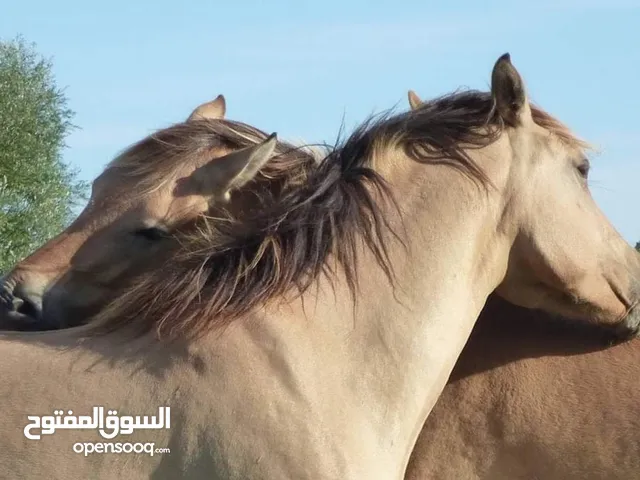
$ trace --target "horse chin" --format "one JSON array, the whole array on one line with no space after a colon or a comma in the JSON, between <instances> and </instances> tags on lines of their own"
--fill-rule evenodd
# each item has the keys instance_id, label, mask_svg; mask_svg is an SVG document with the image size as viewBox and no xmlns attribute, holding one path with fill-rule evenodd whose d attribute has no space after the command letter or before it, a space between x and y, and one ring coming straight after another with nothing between
<instances>
[{"instance_id":1,"label":"horse chin","mask_svg":"<svg viewBox=\"0 0 640 480\"><path fill-rule=\"evenodd\" d=\"M615 326L615 333L618 338L622 340L628 340L633 338L640 337L640 305L637 305L632 308L624 319Z\"/></svg>"},{"instance_id":2,"label":"horse chin","mask_svg":"<svg viewBox=\"0 0 640 480\"><path fill-rule=\"evenodd\" d=\"M18 311L8 305L4 302L0 302L0 331L38 331L51 329L45 327L40 318L36 318L31 315Z\"/></svg>"},{"instance_id":3,"label":"horse chin","mask_svg":"<svg viewBox=\"0 0 640 480\"><path fill-rule=\"evenodd\" d=\"M74 302L71 298L59 296L48 296L44 299L41 320L42 330L61 329L70 328L80 326L88 323L89 319L99 311L98 304L81 304Z\"/></svg>"}]
</instances>

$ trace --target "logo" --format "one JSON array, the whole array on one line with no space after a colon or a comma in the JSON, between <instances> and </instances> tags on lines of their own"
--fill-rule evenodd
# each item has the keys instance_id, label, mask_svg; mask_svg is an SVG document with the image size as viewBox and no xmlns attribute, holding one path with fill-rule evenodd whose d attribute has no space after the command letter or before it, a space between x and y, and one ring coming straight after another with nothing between
<instances>
[{"instance_id":1,"label":"logo","mask_svg":"<svg viewBox=\"0 0 640 480\"><path fill-rule=\"evenodd\" d=\"M112 439L119 434L127 435L141 429L170 429L170 407L159 407L158 415L148 416L119 416L117 410L108 410L106 418L104 414L105 410L103 406L93 406L92 415L75 416L70 409L67 415L63 416L64 410L55 410L51 416L36 416L30 415L26 418L31 422L25 426L23 431L26 438L33 440L39 440L41 436L53 434L56 430L69 429L73 430L90 429L97 430L104 439ZM32 429L39 429L40 433L32 433Z\"/></svg>"}]
</instances>

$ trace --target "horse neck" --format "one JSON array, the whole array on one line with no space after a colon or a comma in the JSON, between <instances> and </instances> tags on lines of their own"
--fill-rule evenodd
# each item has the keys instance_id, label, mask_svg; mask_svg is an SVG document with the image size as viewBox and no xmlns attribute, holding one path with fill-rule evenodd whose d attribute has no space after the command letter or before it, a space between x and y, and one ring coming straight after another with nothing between
<instances>
[{"instance_id":1,"label":"horse neck","mask_svg":"<svg viewBox=\"0 0 640 480\"><path fill-rule=\"evenodd\" d=\"M370 299L355 320L362 324L361 351L366 349L370 358L379 358L377 362L362 361L363 378L375 368L377 373L367 377L378 379L375 391L385 393L375 401L387 417L380 417L380 424L386 432L392 431L407 442L407 457L427 416L433 407L447 380L489 295L499 283L506 269L509 240L496 235L502 201L494 194L487 194L466 178L449 168L420 165L406 159L393 162L395 172L386 174L403 215L408 251L393 243L392 259L397 280L396 300L391 289L382 285L365 265L374 263L363 261L361 299ZM387 412L396 412L393 419Z\"/></svg>"},{"instance_id":2,"label":"horse neck","mask_svg":"<svg viewBox=\"0 0 640 480\"><path fill-rule=\"evenodd\" d=\"M339 424L343 415L349 428L336 427L331 437L345 455L357 444L358 458L386 458L398 473L403 470L421 426L443 388L489 293L495 288L506 264L507 250L495 237L498 214L489 197L465 178L449 169L419 165L405 160L407 168L387 177L403 217L401 222L395 210L387 212L391 225L405 240L405 246L392 240L387 244L395 275L395 289L391 287L369 250L363 246L359 252L357 301L355 307L344 275L339 272L331 281L323 276L296 301L271 305L243 325L251 338L234 347L234 352L255 350L255 339L259 337L261 345L271 345L268 354L279 358L270 374L282 378L283 384L294 385L298 396L305 398L305 411L314 410L314 418L323 418L322 428ZM362 449L368 449L369 456L362 454ZM364 447L362 438L370 439Z\"/></svg>"}]
</instances>

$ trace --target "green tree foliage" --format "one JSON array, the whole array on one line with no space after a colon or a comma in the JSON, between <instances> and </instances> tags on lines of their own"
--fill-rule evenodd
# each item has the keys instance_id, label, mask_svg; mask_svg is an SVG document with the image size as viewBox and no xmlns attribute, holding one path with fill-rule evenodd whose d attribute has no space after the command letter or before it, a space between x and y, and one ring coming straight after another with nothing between
<instances>
[{"instance_id":1,"label":"green tree foliage","mask_svg":"<svg viewBox=\"0 0 640 480\"><path fill-rule=\"evenodd\" d=\"M86 199L87 183L76 180L77 172L64 163L61 156L65 138L74 126L70 123L74 113L67 106L67 100L62 91L56 85L52 74L50 61L39 56L33 44L26 44L21 37L11 41L0 42L0 272L6 272L16 263L66 227L74 216L74 206Z\"/></svg>"},{"instance_id":2,"label":"green tree foliage","mask_svg":"<svg viewBox=\"0 0 640 480\"><path fill-rule=\"evenodd\" d=\"M636 242L635 247L635 248L639 253L640 251L640 241L638 242Z\"/></svg>"}]
</instances>

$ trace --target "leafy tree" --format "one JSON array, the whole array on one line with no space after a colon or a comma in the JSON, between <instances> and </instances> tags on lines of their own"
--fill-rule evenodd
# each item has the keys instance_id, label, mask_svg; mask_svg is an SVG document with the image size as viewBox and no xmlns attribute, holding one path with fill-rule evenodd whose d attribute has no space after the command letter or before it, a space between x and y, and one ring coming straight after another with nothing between
<instances>
[{"instance_id":1,"label":"leafy tree","mask_svg":"<svg viewBox=\"0 0 640 480\"><path fill-rule=\"evenodd\" d=\"M640 252L640 241L638 242L636 242L635 247L636 250Z\"/></svg>"},{"instance_id":2,"label":"leafy tree","mask_svg":"<svg viewBox=\"0 0 640 480\"><path fill-rule=\"evenodd\" d=\"M71 122L74 113L67 106L67 99L54 82L51 62L38 55L33 44L27 44L19 37L13 40L0 42L0 272L6 272L16 263L66 227L74 216L74 206L86 199L87 183L76 180L77 172L64 163L61 156L65 138L74 127Z\"/></svg>"}]
</instances>

